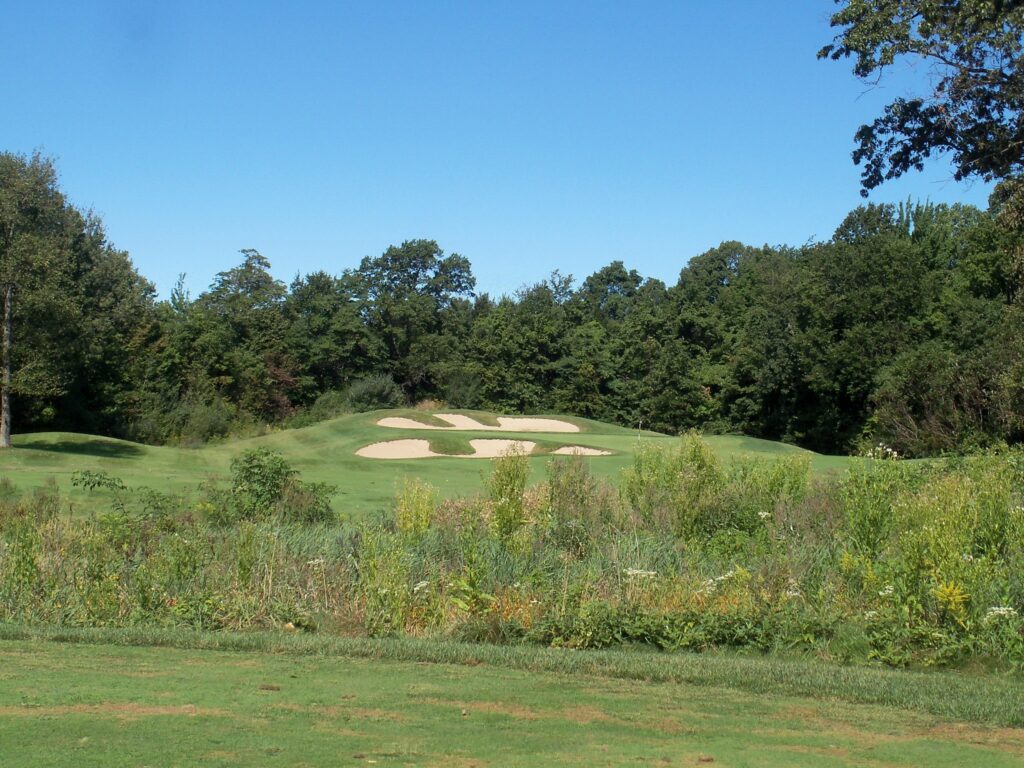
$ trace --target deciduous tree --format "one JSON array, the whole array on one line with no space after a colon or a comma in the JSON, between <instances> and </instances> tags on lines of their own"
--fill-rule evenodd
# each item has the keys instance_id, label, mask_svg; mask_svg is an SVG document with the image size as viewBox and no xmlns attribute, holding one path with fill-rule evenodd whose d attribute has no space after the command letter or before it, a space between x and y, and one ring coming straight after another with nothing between
<instances>
[{"instance_id":1,"label":"deciduous tree","mask_svg":"<svg viewBox=\"0 0 1024 768\"><path fill-rule=\"evenodd\" d=\"M930 86L917 96L897 98L885 107L882 115L857 130L853 159L863 166L861 193L865 195L884 181L921 167L933 153L950 153L956 180L975 176L990 181L1011 177L1024 171L1024 3L1019 0L835 0L842 7L831 17L831 25L840 30L833 42L820 49L818 58L854 59L853 73L865 81L876 83L886 69L902 60L927 65Z\"/></svg>"}]
</instances>

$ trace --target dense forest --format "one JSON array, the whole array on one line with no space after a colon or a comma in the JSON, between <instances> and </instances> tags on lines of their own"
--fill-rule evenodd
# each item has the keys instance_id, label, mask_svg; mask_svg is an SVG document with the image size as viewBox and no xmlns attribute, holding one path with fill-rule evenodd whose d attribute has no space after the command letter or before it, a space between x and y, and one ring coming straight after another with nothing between
<instances>
[{"instance_id":1,"label":"dense forest","mask_svg":"<svg viewBox=\"0 0 1024 768\"><path fill-rule=\"evenodd\" d=\"M1020 299L1022 245L1012 206L1002 205L998 187L988 211L954 204L863 205L850 213L828 241L797 246L749 246L732 240L691 258L679 253L680 275L674 286L644 277L617 260L579 281L558 273L502 297L476 293L470 261L428 240L407 241L336 275L325 271L296 277L289 286L272 277L269 258L249 248L198 297L179 286L163 301L124 252L111 245L99 219L76 209L61 193L53 163L43 156L0 155L0 286L10 327L5 348L14 431L73 430L155 442L194 443L278 425L298 426L353 410L439 400L453 407L536 413L567 413L673 433L692 428L784 440L826 452L850 451L881 441L907 455L934 455L1024 439L1024 321Z\"/></svg>"}]
</instances>

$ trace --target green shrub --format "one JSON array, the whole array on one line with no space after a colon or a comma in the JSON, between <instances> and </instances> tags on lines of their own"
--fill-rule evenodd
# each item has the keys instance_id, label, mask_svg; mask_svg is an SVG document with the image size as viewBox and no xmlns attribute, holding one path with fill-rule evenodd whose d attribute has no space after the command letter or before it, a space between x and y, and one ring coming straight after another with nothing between
<instances>
[{"instance_id":1,"label":"green shrub","mask_svg":"<svg viewBox=\"0 0 1024 768\"><path fill-rule=\"evenodd\" d=\"M494 459L492 463L492 472L488 481L488 495L492 505L492 529L501 540L508 541L519 531L525 521L523 497L530 469L528 455L514 445L504 456Z\"/></svg>"},{"instance_id":2,"label":"green shrub","mask_svg":"<svg viewBox=\"0 0 1024 768\"><path fill-rule=\"evenodd\" d=\"M312 405L285 420L284 425L289 428L299 428L308 426L353 412L349 402L347 392L340 390L329 390L319 395Z\"/></svg>"},{"instance_id":3,"label":"green shrub","mask_svg":"<svg viewBox=\"0 0 1024 768\"><path fill-rule=\"evenodd\" d=\"M433 486L416 478L406 478L396 496L395 504L396 524L399 532L407 536L418 537L425 534L430 525L437 503L437 491Z\"/></svg>"},{"instance_id":4,"label":"green shrub","mask_svg":"<svg viewBox=\"0 0 1024 768\"><path fill-rule=\"evenodd\" d=\"M383 375L361 380L354 383L347 389L345 396L348 407L355 412L364 412L380 409L395 408L405 404L405 396L400 386L394 382L390 375Z\"/></svg>"},{"instance_id":5,"label":"green shrub","mask_svg":"<svg viewBox=\"0 0 1024 768\"><path fill-rule=\"evenodd\" d=\"M485 642L531 642L580 648L640 645L667 650L733 647L763 652L800 650L843 661L906 666L977 664L1024 669L1024 467L1015 452L918 466L899 462L866 462L847 475L808 482L806 461L798 455L774 464L738 461L725 469L710 461L691 435L667 453L644 456L624 477L622 499L637 501L630 519L579 457L548 464L548 483L526 490L529 458L519 453L496 460L484 497L439 502L432 488L412 480L398 490L395 514L360 528L298 524L319 517L294 510L327 508L325 491L300 482L292 467L271 451L248 452L235 459L231 486L209 490L201 502L128 487L101 473L80 473L77 483L114 496L106 512L90 518L64 515L54 486L0 503L0 620L73 626L159 625L221 629L290 628L374 635L432 634ZM324 504L297 498L307 492Z\"/></svg>"},{"instance_id":6,"label":"green shrub","mask_svg":"<svg viewBox=\"0 0 1024 768\"><path fill-rule=\"evenodd\" d=\"M295 481L298 473L288 463L280 453L266 448L251 449L231 460L231 488L232 500L241 518L256 519L269 516L275 512L288 486Z\"/></svg>"},{"instance_id":7,"label":"green shrub","mask_svg":"<svg viewBox=\"0 0 1024 768\"><path fill-rule=\"evenodd\" d=\"M894 519L892 506L898 494L909 488L913 476L908 464L899 461L877 460L862 460L854 463L837 491L845 519L845 535L850 547L855 551L868 557L875 557L892 536Z\"/></svg>"},{"instance_id":8,"label":"green shrub","mask_svg":"<svg viewBox=\"0 0 1024 768\"><path fill-rule=\"evenodd\" d=\"M244 452L231 460L231 485L226 493L216 488L207 488L208 514L216 523L229 524L241 520L260 520L275 516L288 520L306 523L326 522L334 518L329 499L335 490L332 486L321 483L306 483L299 480L297 472L280 453L266 448L255 448Z\"/></svg>"},{"instance_id":9,"label":"green shrub","mask_svg":"<svg viewBox=\"0 0 1024 768\"><path fill-rule=\"evenodd\" d=\"M632 465L623 470L621 488L624 497L642 526L673 530L679 537L692 538L710 533L722 526L722 490L726 480L724 471L710 447L694 433L687 433L673 449L646 443L638 443Z\"/></svg>"},{"instance_id":10,"label":"green shrub","mask_svg":"<svg viewBox=\"0 0 1024 768\"><path fill-rule=\"evenodd\" d=\"M725 500L713 525L704 527L706 533L727 529L753 533L763 530L770 521L786 518L792 510L805 500L810 481L810 460L808 456L781 457L773 461L757 460L736 461L729 469L727 486L722 490Z\"/></svg>"},{"instance_id":11,"label":"green shrub","mask_svg":"<svg viewBox=\"0 0 1024 768\"><path fill-rule=\"evenodd\" d=\"M362 531L359 555L359 584L365 604L365 628L370 637L385 637L400 634L404 631L412 594L409 577L411 560L408 551L404 548L400 537L379 528L369 527Z\"/></svg>"},{"instance_id":12,"label":"green shrub","mask_svg":"<svg viewBox=\"0 0 1024 768\"><path fill-rule=\"evenodd\" d=\"M553 459L548 463L547 470L548 507L551 518L551 539L555 545L579 556L585 555L606 529L618 516L618 505L616 495L613 490L592 475L588 462L580 456Z\"/></svg>"}]
</instances>

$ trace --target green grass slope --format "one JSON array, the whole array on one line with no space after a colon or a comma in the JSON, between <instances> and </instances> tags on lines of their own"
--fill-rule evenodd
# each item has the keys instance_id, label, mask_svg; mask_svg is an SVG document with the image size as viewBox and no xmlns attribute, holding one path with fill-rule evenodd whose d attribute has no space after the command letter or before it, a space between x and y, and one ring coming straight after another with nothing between
<instances>
[{"instance_id":1,"label":"green grass slope","mask_svg":"<svg viewBox=\"0 0 1024 768\"><path fill-rule=\"evenodd\" d=\"M349 415L304 428L284 430L259 437L215 443L198 448L157 447L106 438L68 433L38 433L14 436L14 450L0 454L0 475L22 491L43 485L51 478L81 511L104 501L104 493L87 493L71 486L72 473L86 470L106 472L122 479L130 487L146 486L164 492L192 491L204 480L226 477L232 457L249 448L264 447L280 451L306 480L330 483L338 488L333 507L343 516L356 517L387 506L402 478L415 476L438 487L446 497L479 492L491 462L454 457L407 460L376 460L355 456L356 450L372 443L406 438L429 439L437 450L453 454L470 452L469 440L480 438L522 439L537 442L539 452L565 445L579 445L611 451L612 456L588 458L596 475L614 479L631 461L638 442L671 443L674 438L656 433L625 428L586 419L549 415L579 425L580 433L549 433L403 429L380 427L376 422L385 416L403 416L424 419L424 414L406 409ZM848 458L817 455L789 445L739 436L708 436L707 441L724 460L741 457L772 457L795 453L809 453L816 472L845 468ZM531 459L534 480L539 480L550 457L541 454ZM472 411L453 411L475 417L483 423L494 423L493 415Z\"/></svg>"}]
</instances>

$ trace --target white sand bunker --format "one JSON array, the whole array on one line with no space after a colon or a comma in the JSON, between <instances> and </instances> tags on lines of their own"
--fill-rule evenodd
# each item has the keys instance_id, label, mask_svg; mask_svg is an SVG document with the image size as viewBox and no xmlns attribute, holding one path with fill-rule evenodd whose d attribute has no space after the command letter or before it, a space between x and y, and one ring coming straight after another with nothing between
<instances>
[{"instance_id":1,"label":"white sand bunker","mask_svg":"<svg viewBox=\"0 0 1024 768\"><path fill-rule=\"evenodd\" d=\"M551 452L556 455L598 456L607 456L612 454L609 451L582 446L563 446Z\"/></svg>"},{"instance_id":2,"label":"white sand bunker","mask_svg":"<svg viewBox=\"0 0 1024 768\"><path fill-rule=\"evenodd\" d=\"M438 413L435 417L452 425L447 427L440 427L401 417L386 417L379 420L377 424L384 427L411 429L440 429L494 431L574 433L581 431L577 425L557 419L526 417L497 417L499 426L486 425L470 417L459 414L444 414Z\"/></svg>"},{"instance_id":3,"label":"white sand bunker","mask_svg":"<svg viewBox=\"0 0 1024 768\"><path fill-rule=\"evenodd\" d=\"M367 458L382 459L413 459L437 457L454 458L496 458L507 454L512 450L517 450L527 454L531 453L537 443L529 441L496 439L478 439L469 441L474 453L453 455L437 453L431 450L429 441L417 439L402 439L371 444L356 451L356 455Z\"/></svg>"}]
</instances>

